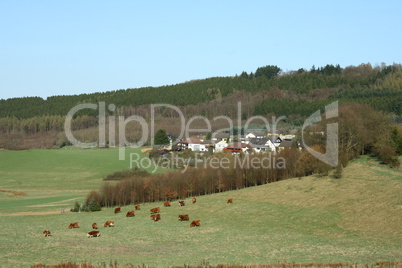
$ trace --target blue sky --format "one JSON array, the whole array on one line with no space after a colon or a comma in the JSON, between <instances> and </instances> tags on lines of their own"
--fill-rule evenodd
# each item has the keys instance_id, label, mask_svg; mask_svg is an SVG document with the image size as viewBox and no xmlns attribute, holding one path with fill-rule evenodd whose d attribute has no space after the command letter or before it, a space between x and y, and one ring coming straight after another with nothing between
<instances>
[{"instance_id":1,"label":"blue sky","mask_svg":"<svg viewBox=\"0 0 402 268\"><path fill-rule=\"evenodd\" d=\"M259 66L276 65L285 71L322 66L329 64L339 64L343 67L369 62L374 65L383 62L387 64L402 63L402 1L247 1L82 1L21 1L1 0L0 5L0 99L28 96L39 96L44 98L55 95L66 95L181 83L190 80L218 76L231 76L243 72L254 72Z\"/></svg>"}]
</instances>

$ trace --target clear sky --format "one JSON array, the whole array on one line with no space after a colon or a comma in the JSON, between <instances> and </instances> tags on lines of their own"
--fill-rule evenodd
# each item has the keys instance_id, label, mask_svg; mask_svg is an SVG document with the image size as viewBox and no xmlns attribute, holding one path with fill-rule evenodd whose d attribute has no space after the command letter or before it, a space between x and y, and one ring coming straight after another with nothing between
<instances>
[{"instance_id":1,"label":"clear sky","mask_svg":"<svg viewBox=\"0 0 402 268\"><path fill-rule=\"evenodd\" d=\"M276 65L285 71L322 66L329 64L339 64L343 67L364 63L379 64L402 63L402 1L397 0L359 1L238 1L234 0L172 1L84 1L0 0L0 99L27 96L39 96L45 98L49 96L99 92L121 89L174 84L196 79L218 76L232 76L245 71L249 73L264 65Z\"/></svg>"}]
</instances>

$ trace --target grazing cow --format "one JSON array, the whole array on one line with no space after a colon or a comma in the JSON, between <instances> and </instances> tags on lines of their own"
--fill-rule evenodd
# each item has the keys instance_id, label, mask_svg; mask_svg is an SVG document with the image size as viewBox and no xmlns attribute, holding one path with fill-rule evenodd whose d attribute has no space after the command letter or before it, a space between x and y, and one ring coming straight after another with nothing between
<instances>
[{"instance_id":1,"label":"grazing cow","mask_svg":"<svg viewBox=\"0 0 402 268\"><path fill-rule=\"evenodd\" d=\"M136 205L135 208L135 210L140 210L140 205Z\"/></svg>"},{"instance_id":2,"label":"grazing cow","mask_svg":"<svg viewBox=\"0 0 402 268\"><path fill-rule=\"evenodd\" d=\"M119 207L117 208L116 209L115 207L114 214L116 214L121 212L121 208Z\"/></svg>"},{"instance_id":3,"label":"grazing cow","mask_svg":"<svg viewBox=\"0 0 402 268\"><path fill-rule=\"evenodd\" d=\"M150 209L151 214L160 213L160 207L155 207L157 208Z\"/></svg>"},{"instance_id":4,"label":"grazing cow","mask_svg":"<svg viewBox=\"0 0 402 268\"><path fill-rule=\"evenodd\" d=\"M191 222L190 227L200 227L201 225L201 221L199 220L194 220L196 221L192 221L192 224Z\"/></svg>"},{"instance_id":5,"label":"grazing cow","mask_svg":"<svg viewBox=\"0 0 402 268\"><path fill-rule=\"evenodd\" d=\"M93 223L92 226L93 229L98 229L97 223Z\"/></svg>"},{"instance_id":6,"label":"grazing cow","mask_svg":"<svg viewBox=\"0 0 402 268\"><path fill-rule=\"evenodd\" d=\"M114 221L106 221L106 224L105 222L104 227L114 227L115 225L114 226Z\"/></svg>"},{"instance_id":7,"label":"grazing cow","mask_svg":"<svg viewBox=\"0 0 402 268\"><path fill-rule=\"evenodd\" d=\"M164 207L170 207L171 206L170 202L166 201L165 203L164 201Z\"/></svg>"},{"instance_id":8,"label":"grazing cow","mask_svg":"<svg viewBox=\"0 0 402 268\"><path fill-rule=\"evenodd\" d=\"M87 234L88 239L89 238L94 237L99 237L100 235L100 231L92 231L88 233Z\"/></svg>"},{"instance_id":9,"label":"grazing cow","mask_svg":"<svg viewBox=\"0 0 402 268\"><path fill-rule=\"evenodd\" d=\"M227 204L232 203L233 203L233 198L229 198L231 199L228 199Z\"/></svg>"},{"instance_id":10,"label":"grazing cow","mask_svg":"<svg viewBox=\"0 0 402 268\"><path fill-rule=\"evenodd\" d=\"M126 217L134 217L135 216L135 212L133 211L129 211L128 213L127 211Z\"/></svg>"},{"instance_id":11,"label":"grazing cow","mask_svg":"<svg viewBox=\"0 0 402 268\"><path fill-rule=\"evenodd\" d=\"M52 236L51 232L48 230L44 230L43 233L45 236L45 237L50 236Z\"/></svg>"},{"instance_id":12,"label":"grazing cow","mask_svg":"<svg viewBox=\"0 0 402 268\"><path fill-rule=\"evenodd\" d=\"M193 204L196 203L197 199L194 197L193 199L192 197L192 202Z\"/></svg>"},{"instance_id":13,"label":"grazing cow","mask_svg":"<svg viewBox=\"0 0 402 268\"><path fill-rule=\"evenodd\" d=\"M155 214L150 216L154 221L155 222L159 221L161 218L160 214Z\"/></svg>"},{"instance_id":14,"label":"grazing cow","mask_svg":"<svg viewBox=\"0 0 402 268\"><path fill-rule=\"evenodd\" d=\"M181 200L183 201L179 201L179 206L185 206L185 201Z\"/></svg>"},{"instance_id":15,"label":"grazing cow","mask_svg":"<svg viewBox=\"0 0 402 268\"><path fill-rule=\"evenodd\" d=\"M180 215L178 216L180 221L189 221L189 215L187 214L183 215Z\"/></svg>"},{"instance_id":16,"label":"grazing cow","mask_svg":"<svg viewBox=\"0 0 402 268\"><path fill-rule=\"evenodd\" d=\"M79 228L78 222L73 222L75 223L70 223L69 227L68 228L70 229L75 228Z\"/></svg>"}]
</instances>

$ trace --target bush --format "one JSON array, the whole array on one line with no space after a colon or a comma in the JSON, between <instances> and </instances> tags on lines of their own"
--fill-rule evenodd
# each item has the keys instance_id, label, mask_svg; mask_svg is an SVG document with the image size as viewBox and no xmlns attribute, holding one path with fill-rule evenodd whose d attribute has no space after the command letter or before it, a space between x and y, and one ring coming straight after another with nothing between
<instances>
[{"instance_id":1,"label":"bush","mask_svg":"<svg viewBox=\"0 0 402 268\"><path fill-rule=\"evenodd\" d=\"M80 212L81 210L81 206L77 201L74 206L75 207L70 210L72 212Z\"/></svg>"},{"instance_id":2,"label":"bush","mask_svg":"<svg viewBox=\"0 0 402 268\"><path fill-rule=\"evenodd\" d=\"M87 202L87 207L86 211L91 212L97 211L101 211L101 207L98 201L97 203L95 199L90 199L88 203Z\"/></svg>"},{"instance_id":3,"label":"bush","mask_svg":"<svg viewBox=\"0 0 402 268\"><path fill-rule=\"evenodd\" d=\"M389 165L392 168L396 168L400 166L400 162L396 153L395 149L388 145L385 145L378 147L375 149L375 153L376 155L382 163Z\"/></svg>"}]
</instances>

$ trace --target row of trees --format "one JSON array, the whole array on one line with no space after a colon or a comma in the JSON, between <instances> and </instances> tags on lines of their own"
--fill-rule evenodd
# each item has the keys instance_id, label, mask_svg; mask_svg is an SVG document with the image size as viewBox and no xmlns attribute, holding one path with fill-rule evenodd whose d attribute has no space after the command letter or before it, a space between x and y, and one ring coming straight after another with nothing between
<instances>
[{"instance_id":1,"label":"row of trees","mask_svg":"<svg viewBox=\"0 0 402 268\"><path fill-rule=\"evenodd\" d=\"M99 191L91 191L87 197L87 202L98 203L102 206L108 206L125 205L166 200L182 199L191 196L197 196L244 188L273 182L291 177L299 173L304 174L304 169L296 171L296 163L293 162L297 155L301 154L298 149L293 149L274 156L270 154L260 155L253 155L251 160L243 159L250 156L236 156L238 157L223 155L214 158L215 163L222 162L226 163L224 167L217 168L213 165L207 164L212 158L205 158L204 163L188 168L185 172L179 171L153 175L144 176L143 174L126 179L114 184L108 182L103 184ZM250 166L250 161L253 161L254 166ZM260 167L255 163L261 163Z\"/></svg>"}]
</instances>

